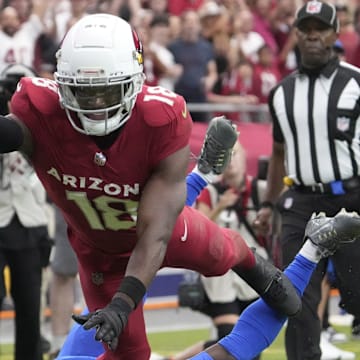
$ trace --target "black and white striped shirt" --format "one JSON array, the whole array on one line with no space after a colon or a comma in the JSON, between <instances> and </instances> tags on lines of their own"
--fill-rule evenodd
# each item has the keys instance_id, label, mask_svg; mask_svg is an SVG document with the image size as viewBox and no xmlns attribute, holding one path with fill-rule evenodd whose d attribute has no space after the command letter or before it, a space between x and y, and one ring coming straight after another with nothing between
<instances>
[{"instance_id":1,"label":"black and white striped shirt","mask_svg":"<svg viewBox=\"0 0 360 360\"><path fill-rule=\"evenodd\" d=\"M360 69L344 62L333 59L319 73L315 74L296 72L283 79L272 91L269 98L269 105L274 124L273 129L273 138L275 142L285 143L287 175L297 184L310 185L317 183L327 183L337 180L343 180L360 175Z\"/></svg>"}]
</instances>

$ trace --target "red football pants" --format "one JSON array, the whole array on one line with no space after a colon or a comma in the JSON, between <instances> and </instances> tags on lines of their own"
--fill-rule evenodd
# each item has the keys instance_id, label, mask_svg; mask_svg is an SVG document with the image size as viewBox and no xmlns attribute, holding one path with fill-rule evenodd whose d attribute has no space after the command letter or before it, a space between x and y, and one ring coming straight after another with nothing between
<instances>
[{"instance_id":1,"label":"red football pants","mask_svg":"<svg viewBox=\"0 0 360 360\"><path fill-rule=\"evenodd\" d=\"M191 269L199 272L207 276L214 276L221 275L237 264L253 263L253 254L237 231L222 228L191 207L185 207L177 220L165 257L163 266ZM85 299L90 311L102 308L108 304L119 286L120 282L124 275L129 255L113 255L105 254L93 248L89 250L83 242L78 241L75 248L79 258L79 272ZM142 306L140 305L130 315L128 323L120 337L118 347L114 353L107 349L101 360L148 360L150 356L150 350L146 335ZM76 239L72 238L73 245Z\"/></svg>"}]
</instances>

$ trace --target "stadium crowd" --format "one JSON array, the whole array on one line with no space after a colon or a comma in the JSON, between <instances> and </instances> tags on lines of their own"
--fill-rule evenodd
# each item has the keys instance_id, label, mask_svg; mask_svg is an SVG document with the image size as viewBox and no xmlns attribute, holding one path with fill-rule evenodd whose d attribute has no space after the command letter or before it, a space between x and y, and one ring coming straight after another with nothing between
<instances>
[{"instance_id":1,"label":"stadium crowd","mask_svg":"<svg viewBox=\"0 0 360 360\"><path fill-rule=\"evenodd\" d=\"M298 0L226 0L222 1L204 0L191 1L187 0L168 1L164 0L58 0L3 0L0 18L0 36L3 45L0 50L0 72L10 63L20 63L33 68L42 76L52 77L56 62L55 54L67 29L79 19L87 14L102 12L117 15L129 21L137 31L143 43L144 51L144 66L147 85L160 85L174 90L184 96L188 103L194 102L199 103L204 102L242 104L265 104L270 90L279 80L296 69L298 62L298 53L292 26L296 9L303 3ZM345 52L347 61L352 64L359 65L360 40L360 6L356 0L335 3L340 24L340 29L338 46ZM210 118L203 113L192 113L193 121L206 121ZM232 119L241 119L239 113L230 114Z\"/></svg>"}]
</instances>

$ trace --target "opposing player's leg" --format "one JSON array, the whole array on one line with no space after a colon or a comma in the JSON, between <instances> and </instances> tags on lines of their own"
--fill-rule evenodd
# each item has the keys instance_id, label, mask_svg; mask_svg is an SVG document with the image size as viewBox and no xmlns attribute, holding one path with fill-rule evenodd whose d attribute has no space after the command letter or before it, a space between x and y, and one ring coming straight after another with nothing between
<instances>
[{"instance_id":1,"label":"opposing player's leg","mask_svg":"<svg viewBox=\"0 0 360 360\"><path fill-rule=\"evenodd\" d=\"M278 269L258 255L253 255L241 239L236 242L241 251L242 258L232 269L260 294L269 305L289 316L294 315L301 309L301 300L288 278ZM215 178L213 177L223 172L231 157L232 150L238 138L238 134L234 125L224 117L216 117L210 122L205 139L197 165L193 171L187 176L187 205L191 205L204 187Z\"/></svg>"},{"instance_id":2,"label":"opposing player's leg","mask_svg":"<svg viewBox=\"0 0 360 360\"><path fill-rule=\"evenodd\" d=\"M259 260L238 232L231 229L221 227L195 209L186 206L179 216L175 224L171 239L168 245L164 265L170 267L181 267L196 271L206 276L219 276L224 274L231 268L237 273L275 309L289 316L296 314L301 308L301 299L289 280L281 271L269 262Z\"/></svg>"},{"instance_id":3,"label":"opposing player's leg","mask_svg":"<svg viewBox=\"0 0 360 360\"><path fill-rule=\"evenodd\" d=\"M260 294L266 302L286 315L294 315L301 309L301 301L297 293L288 279L282 272L267 261L256 254L252 255L244 242L240 240L237 243L241 249L244 260L240 260L232 269ZM223 172L231 157L232 150L238 138L238 134L234 125L224 117L216 117L210 122L205 139L197 165L187 178L187 199L186 204L191 205L204 187L215 178L213 177Z\"/></svg>"},{"instance_id":4,"label":"opposing player's leg","mask_svg":"<svg viewBox=\"0 0 360 360\"><path fill-rule=\"evenodd\" d=\"M286 269L285 273L300 294L302 295L318 262L323 258L334 254L339 247L353 241L360 236L360 217L354 213L348 213L343 210L333 218L329 218L322 214L312 217L309 221L305 231L305 243L293 261ZM228 360L239 359L243 360L252 359L270 345L277 336L286 320L286 317L280 314L266 304L263 299L259 299L248 307L241 316L231 333L217 344L203 352L192 358L194 360Z\"/></svg>"}]
</instances>

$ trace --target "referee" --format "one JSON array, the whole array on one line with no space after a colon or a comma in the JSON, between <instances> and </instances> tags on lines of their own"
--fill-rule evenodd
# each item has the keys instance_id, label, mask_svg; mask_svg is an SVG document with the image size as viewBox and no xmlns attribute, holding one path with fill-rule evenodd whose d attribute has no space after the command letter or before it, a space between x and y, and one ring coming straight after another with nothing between
<instances>
[{"instance_id":1,"label":"referee","mask_svg":"<svg viewBox=\"0 0 360 360\"><path fill-rule=\"evenodd\" d=\"M269 106L273 121L273 146L268 172L266 199L258 213L255 225L265 233L269 228L270 220L275 202L280 213L282 222L281 239L284 267L290 263L302 245L305 226L312 213L323 211L329 216L333 216L342 208L352 211L360 212L360 69L338 60L333 51L333 45L337 39L338 23L334 5L311 0L298 10L295 20L295 29L300 57L300 65L298 71L284 78L272 91L269 98ZM320 263L305 293L303 300L303 309L299 316L289 319L285 337L286 351L288 360L320 360L321 352L319 344L321 328L317 310L321 295L321 283L325 270L325 263ZM339 250L332 259L335 266L341 298L341 307L356 317L360 316L360 244L356 242ZM287 186L284 192L284 182Z\"/></svg>"}]
</instances>

